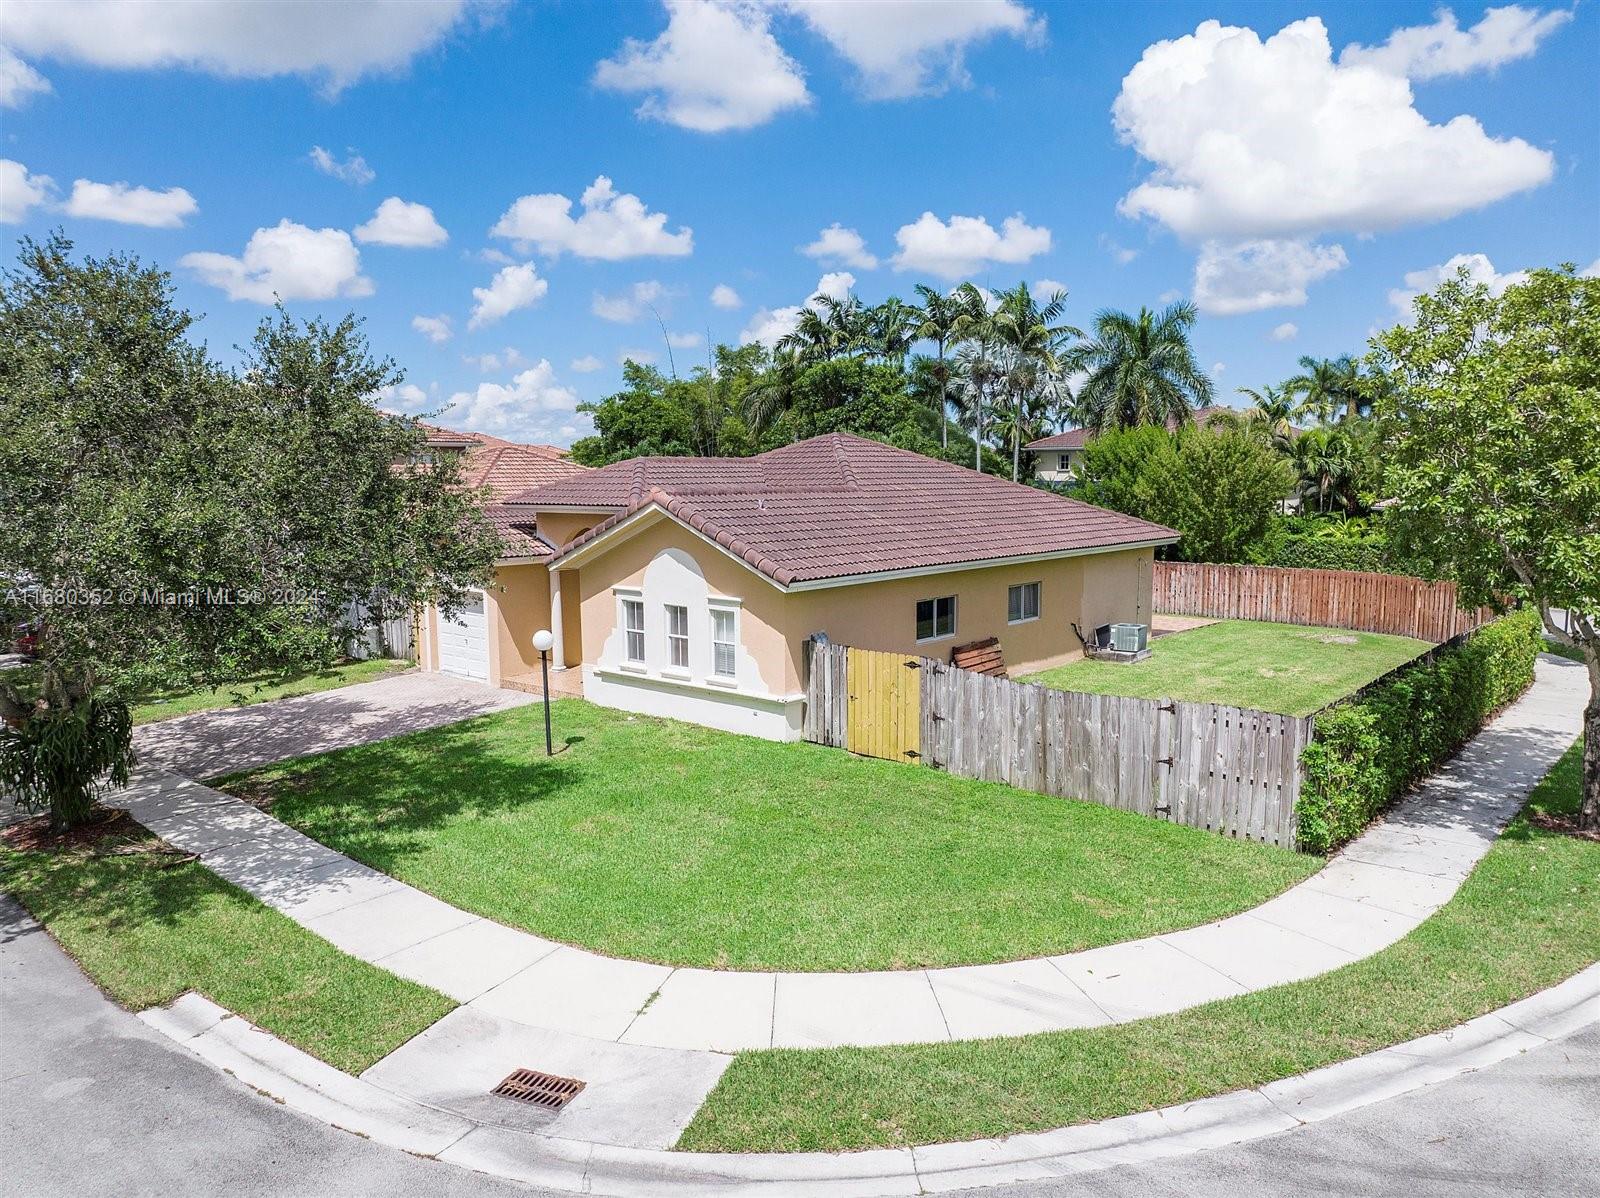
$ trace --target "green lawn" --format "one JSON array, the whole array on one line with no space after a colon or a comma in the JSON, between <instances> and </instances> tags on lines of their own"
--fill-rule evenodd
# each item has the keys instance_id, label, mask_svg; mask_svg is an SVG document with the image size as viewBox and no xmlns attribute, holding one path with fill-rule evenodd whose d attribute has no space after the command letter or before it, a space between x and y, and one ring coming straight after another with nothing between
<instances>
[{"instance_id":1,"label":"green lawn","mask_svg":"<svg viewBox=\"0 0 1600 1198\"><path fill-rule=\"evenodd\" d=\"M140 724L231 706L242 706L329 690L382 678L414 668L410 661L379 658L340 664L329 668L284 678L279 675L264 675L219 687L195 691L178 691L149 697L132 706L133 722Z\"/></svg>"},{"instance_id":2,"label":"green lawn","mask_svg":"<svg viewBox=\"0 0 1600 1198\"><path fill-rule=\"evenodd\" d=\"M197 862L172 865L172 858L148 851L157 843L129 819L130 837L102 840L94 851L82 849L22 852L0 844L0 887L27 907L97 983L117 1001L134 1010L167 1003L186 991L196 991L346 1072L358 1073L449 1012L455 1005L449 998L349 956L216 876Z\"/></svg>"},{"instance_id":3,"label":"green lawn","mask_svg":"<svg viewBox=\"0 0 1600 1198\"><path fill-rule=\"evenodd\" d=\"M1308 715L1426 651L1431 643L1411 638L1371 633L1242 620L1228 620L1152 640L1150 658L1133 665L1081 660L1021 679L1059 689L1091 693L1210 702L1291 715Z\"/></svg>"},{"instance_id":4,"label":"green lawn","mask_svg":"<svg viewBox=\"0 0 1600 1198\"><path fill-rule=\"evenodd\" d=\"M571 747L547 760L538 706L273 767L218 784L232 792L270 800L273 814L338 850L468 910L556 939L610 954L682 965L752 969L853 970L996 961L1075 950L1199 924L1255 905L1319 868L1318 859L1119 812L806 744L780 744L560 699L555 705L556 737Z\"/></svg>"},{"instance_id":5,"label":"green lawn","mask_svg":"<svg viewBox=\"0 0 1600 1198\"><path fill-rule=\"evenodd\" d=\"M738 1055L680 1140L679 1149L718 1151L839 1150L999 1136L1109 1118L1266 1083L1458 1024L1565 979L1600 958L1600 845L1541 830L1523 812L1445 908L1391 948L1330 974L1164 1017L1102 1028L1002 1039L892 1048L764 1051ZM1530 799L1529 810L1567 812L1577 809L1582 746L1574 746Z\"/></svg>"}]
</instances>

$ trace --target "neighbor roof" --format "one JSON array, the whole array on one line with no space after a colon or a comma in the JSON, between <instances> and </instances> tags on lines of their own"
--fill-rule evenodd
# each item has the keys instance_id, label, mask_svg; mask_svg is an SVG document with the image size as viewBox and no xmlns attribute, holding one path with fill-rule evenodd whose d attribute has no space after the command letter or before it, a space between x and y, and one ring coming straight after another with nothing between
<instances>
[{"instance_id":1,"label":"neighbor roof","mask_svg":"<svg viewBox=\"0 0 1600 1198\"><path fill-rule=\"evenodd\" d=\"M1094 435L1091 430L1081 428L1069 430L1026 443L1022 448L1028 451L1082 449ZM1202 427L1221 413L1241 414L1235 409L1220 405L1194 409L1192 416L1194 423ZM1176 428L1176 422L1168 421L1168 428Z\"/></svg>"},{"instance_id":2,"label":"neighbor roof","mask_svg":"<svg viewBox=\"0 0 1600 1198\"><path fill-rule=\"evenodd\" d=\"M555 554L559 561L648 510L663 510L782 586L863 575L944 568L998 559L1062 555L1177 540L1172 529L855 436L833 433L748 458L637 458L583 473L519 495L516 502L532 508L576 508L613 513Z\"/></svg>"},{"instance_id":3,"label":"neighbor roof","mask_svg":"<svg viewBox=\"0 0 1600 1198\"><path fill-rule=\"evenodd\" d=\"M583 473L587 468L570 461L565 450L546 445L518 443L478 432L461 432L423 424L429 446L462 450L462 480L468 486L488 489L491 502L506 500L524 491Z\"/></svg>"}]
</instances>

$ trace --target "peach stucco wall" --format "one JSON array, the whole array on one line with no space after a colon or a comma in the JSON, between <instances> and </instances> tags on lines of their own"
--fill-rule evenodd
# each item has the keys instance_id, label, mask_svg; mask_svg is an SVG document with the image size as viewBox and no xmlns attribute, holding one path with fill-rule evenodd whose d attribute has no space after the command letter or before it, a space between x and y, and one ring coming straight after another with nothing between
<instances>
[{"instance_id":1,"label":"peach stucco wall","mask_svg":"<svg viewBox=\"0 0 1600 1198\"><path fill-rule=\"evenodd\" d=\"M547 541L559 548L582 532L606 519L607 515L599 513L575 513L540 511L537 516L538 533Z\"/></svg>"},{"instance_id":2,"label":"peach stucco wall","mask_svg":"<svg viewBox=\"0 0 1600 1198\"><path fill-rule=\"evenodd\" d=\"M538 655L532 646L533 633L548 626L550 614L549 570L543 563L497 567L493 585L486 591L490 602L487 609L491 684L499 685L505 677L538 672Z\"/></svg>"},{"instance_id":3,"label":"peach stucco wall","mask_svg":"<svg viewBox=\"0 0 1600 1198\"><path fill-rule=\"evenodd\" d=\"M786 593L673 521L664 520L580 567L582 661L596 662L615 627L617 606L612 587L639 587L646 567L663 549L677 549L693 557L714 593L741 599L740 639L755 661L768 694L789 695L803 689L803 645L807 637L820 630L839 643L947 659L952 646L991 636L1000 637L1009 672L1015 675L1061 664L1082 654L1070 623L1084 627L1120 620L1149 621L1152 552L1149 548ZM953 595L958 599L955 636L918 644L914 609L918 600ZM1040 618L1025 623L1007 624L1008 587L1027 582L1040 582Z\"/></svg>"}]
</instances>

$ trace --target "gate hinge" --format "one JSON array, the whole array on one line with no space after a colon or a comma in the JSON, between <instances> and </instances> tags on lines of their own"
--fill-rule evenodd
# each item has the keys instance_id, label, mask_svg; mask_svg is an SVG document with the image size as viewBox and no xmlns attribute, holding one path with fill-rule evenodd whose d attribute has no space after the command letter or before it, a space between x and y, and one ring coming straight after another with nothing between
<instances>
[{"instance_id":1,"label":"gate hinge","mask_svg":"<svg viewBox=\"0 0 1600 1198\"><path fill-rule=\"evenodd\" d=\"M921 756L920 752L914 749L904 750L904 755L913 758L920 758Z\"/></svg>"},{"instance_id":2,"label":"gate hinge","mask_svg":"<svg viewBox=\"0 0 1600 1198\"><path fill-rule=\"evenodd\" d=\"M908 660L903 663L906 668L915 670L922 668L920 661L914 660Z\"/></svg>"},{"instance_id":3,"label":"gate hinge","mask_svg":"<svg viewBox=\"0 0 1600 1198\"><path fill-rule=\"evenodd\" d=\"M1170 768L1174 765L1174 759L1170 757L1157 758L1158 763L1166 766Z\"/></svg>"},{"instance_id":4,"label":"gate hinge","mask_svg":"<svg viewBox=\"0 0 1600 1198\"><path fill-rule=\"evenodd\" d=\"M1175 713L1176 711L1175 705L1171 703L1166 703L1158 705L1158 711L1170 713Z\"/></svg>"}]
</instances>

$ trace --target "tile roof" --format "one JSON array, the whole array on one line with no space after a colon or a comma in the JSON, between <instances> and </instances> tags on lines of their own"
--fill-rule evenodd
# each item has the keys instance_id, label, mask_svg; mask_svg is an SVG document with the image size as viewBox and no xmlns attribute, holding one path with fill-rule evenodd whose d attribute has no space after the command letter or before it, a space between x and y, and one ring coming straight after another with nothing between
<instances>
[{"instance_id":1,"label":"tile roof","mask_svg":"<svg viewBox=\"0 0 1600 1198\"><path fill-rule=\"evenodd\" d=\"M1171 529L848 434L829 434L748 458L638 458L614 464L523 493L516 501L533 508L591 507L612 510L612 515L565 546L556 557L564 557L647 507L659 507L782 585L862 574L950 566L976 561L1088 550L1178 538Z\"/></svg>"},{"instance_id":2,"label":"tile roof","mask_svg":"<svg viewBox=\"0 0 1600 1198\"><path fill-rule=\"evenodd\" d=\"M552 546L536 533L536 512L505 502L523 492L590 472L588 468L568 460L567 451L554 446L516 443L483 433L458 431L421 423L431 445L446 447L462 446L461 477L467 486L486 490L485 513L502 538L504 558L548 559L553 553Z\"/></svg>"},{"instance_id":3,"label":"tile roof","mask_svg":"<svg viewBox=\"0 0 1600 1198\"><path fill-rule=\"evenodd\" d=\"M1029 451L1082 449L1093 435L1091 430L1079 428L1066 431L1029 442L1022 447ZM1239 410L1220 405L1215 405L1193 410L1192 417L1195 423L1202 427L1218 415L1224 413L1243 415ZM1168 428L1176 428L1175 422L1169 422Z\"/></svg>"},{"instance_id":4,"label":"tile roof","mask_svg":"<svg viewBox=\"0 0 1600 1198\"><path fill-rule=\"evenodd\" d=\"M499 503L485 504L484 512L501 538L503 559L524 559L547 560L553 555L553 547L539 536L536 527L536 513L524 506Z\"/></svg>"}]
</instances>

